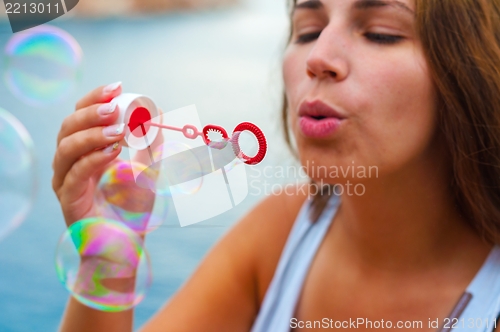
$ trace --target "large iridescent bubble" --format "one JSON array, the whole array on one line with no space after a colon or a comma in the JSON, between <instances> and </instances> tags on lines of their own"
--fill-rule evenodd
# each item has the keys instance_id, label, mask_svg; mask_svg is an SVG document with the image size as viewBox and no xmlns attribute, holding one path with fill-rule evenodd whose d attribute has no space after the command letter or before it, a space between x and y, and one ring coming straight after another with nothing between
<instances>
[{"instance_id":1,"label":"large iridescent bubble","mask_svg":"<svg viewBox=\"0 0 500 332\"><path fill-rule=\"evenodd\" d=\"M150 188L154 188L158 177L156 171L140 163L132 161L120 161L122 160L111 163L102 176L96 190L95 201L99 215L108 218L120 221L137 233L142 234L150 232L158 228L164 221L168 213L169 201L164 197L156 195Z\"/></svg>"},{"instance_id":2,"label":"large iridescent bubble","mask_svg":"<svg viewBox=\"0 0 500 332\"><path fill-rule=\"evenodd\" d=\"M143 246L142 238L126 226L120 222L102 218L93 218L79 221L68 228L62 236L59 242L56 253L56 269L58 277L63 284L76 299L87 306L101 311L116 312L130 309L142 301L152 282L152 276L150 260L148 254Z\"/></svg>"},{"instance_id":3,"label":"large iridescent bubble","mask_svg":"<svg viewBox=\"0 0 500 332\"><path fill-rule=\"evenodd\" d=\"M12 115L6 111L0 108L0 241L4 238L21 224L25 219L33 204L36 187L36 181L34 159L34 151L33 142L29 134L23 125Z\"/></svg>"},{"instance_id":4,"label":"large iridescent bubble","mask_svg":"<svg viewBox=\"0 0 500 332\"><path fill-rule=\"evenodd\" d=\"M203 183L203 165L195 149L193 149L186 144L174 141L170 141L164 143L157 148L161 151L157 155L162 156L154 160L158 160L155 166L159 167L158 179L155 183L155 192L161 196L170 196L177 193L189 195L198 191L201 187ZM203 150L208 150L207 147L202 147Z\"/></svg>"},{"instance_id":5,"label":"large iridescent bubble","mask_svg":"<svg viewBox=\"0 0 500 332\"><path fill-rule=\"evenodd\" d=\"M21 32L14 34L7 44L5 49L6 69L4 77L7 87L18 99L31 106L44 107L58 103L69 97L80 80L81 75L82 51L78 43L70 34L59 28L47 25L43 25Z\"/></svg>"}]
</instances>

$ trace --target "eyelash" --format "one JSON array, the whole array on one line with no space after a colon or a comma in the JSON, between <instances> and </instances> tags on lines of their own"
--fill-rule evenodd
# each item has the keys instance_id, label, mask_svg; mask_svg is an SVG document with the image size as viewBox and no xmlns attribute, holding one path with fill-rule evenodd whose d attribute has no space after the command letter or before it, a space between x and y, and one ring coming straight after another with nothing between
<instances>
[{"instance_id":1,"label":"eyelash","mask_svg":"<svg viewBox=\"0 0 500 332\"><path fill-rule=\"evenodd\" d=\"M321 33L322 32L313 32L315 33L311 33L300 35L299 35L296 41L297 44L305 44L317 39Z\"/></svg>"},{"instance_id":2,"label":"eyelash","mask_svg":"<svg viewBox=\"0 0 500 332\"><path fill-rule=\"evenodd\" d=\"M365 37L369 40L376 43L381 44L394 44L398 42L403 39L403 37L383 34L373 33L365 33ZM310 33L298 36L296 40L296 44L305 44L310 42L318 38L321 32L316 32L314 33Z\"/></svg>"},{"instance_id":3,"label":"eyelash","mask_svg":"<svg viewBox=\"0 0 500 332\"><path fill-rule=\"evenodd\" d=\"M374 42L381 44L394 44L398 42L404 38L401 36L388 35L384 34L372 33L366 33L364 36L368 39Z\"/></svg>"}]
</instances>

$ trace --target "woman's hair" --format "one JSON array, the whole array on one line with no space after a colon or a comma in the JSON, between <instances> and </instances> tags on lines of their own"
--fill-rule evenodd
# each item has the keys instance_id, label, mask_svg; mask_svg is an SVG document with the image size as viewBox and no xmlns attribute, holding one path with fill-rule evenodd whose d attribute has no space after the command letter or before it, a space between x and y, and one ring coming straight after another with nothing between
<instances>
[{"instance_id":1,"label":"woman's hair","mask_svg":"<svg viewBox=\"0 0 500 332\"><path fill-rule=\"evenodd\" d=\"M500 244L500 0L415 0L417 29L432 78L437 89L439 129L449 152L450 165L452 173L450 186L458 210L472 226L476 228L482 237L488 241ZM312 209L313 221L318 218L328 199L328 194L319 194L314 197ZM292 148L290 132L288 126L288 106L285 94L283 105L282 117L286 142ZM290 0L293 6L297 0Z\"/></svg>"}]
</instances>

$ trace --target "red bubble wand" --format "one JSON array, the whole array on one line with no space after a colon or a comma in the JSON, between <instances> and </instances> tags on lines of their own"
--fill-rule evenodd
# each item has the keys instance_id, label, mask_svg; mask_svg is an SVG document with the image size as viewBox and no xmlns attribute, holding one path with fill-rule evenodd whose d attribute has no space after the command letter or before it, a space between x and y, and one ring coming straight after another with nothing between
<instances>
[{"instance_id":1,"label":"red bubble wand","mask_svg":"<svg viewBox=\"0 0 500 332\"><path fill-rule=\"evenodd\" d=\"M195 139L201 136L205 144L210 147L217 148L219 142L212 142L209 136L209 132L214 132L219 133L224 141L232 143L234 152L237 157L243 160L245 164L252 165L257 165L263 160L267 152L267 141L262 131L255 124L248 122L244 122L237 125L233 131L231 139L228 135L227 131L221 126L209 124L204 127L200 132L195 125L187 124L181 128L152 122L148 110L143 108L137 108L132 114L128 125L132 133L140 126L144 137L151 127L157 127L163 129L181 132L187 139ZM254 135L258 143L259 149L256 155L252 157L248 156L241 150L239 142L239 137L242 131L248 131Z\"/></svg>"}]
</instances>

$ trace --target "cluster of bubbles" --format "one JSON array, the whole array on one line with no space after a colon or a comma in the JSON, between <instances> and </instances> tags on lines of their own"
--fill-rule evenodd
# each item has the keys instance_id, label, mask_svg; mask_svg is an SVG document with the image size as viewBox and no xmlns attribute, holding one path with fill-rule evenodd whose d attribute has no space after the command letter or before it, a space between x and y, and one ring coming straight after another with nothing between
<instances>
[{"instance_id":1,"label":"cluster of bubbles","mask_svg":"<svg viewBox=\"0 0 500 332\"><path fill-rule=\"evenodd\" d=\"M148 155L136 160L118 160L108 165L96 186L95 201L97 217L79 221L69 226L60 239L56 253L56 268L58 277L75 299L88 306L100 310L114 312L130 309L142 300L152 281L151 266L148 253L144 246L144 235L157 229L167 219L173 194L189 195L198 192L203 185L203 176L222 168L228 171L243 162L235 154L231 143L215 137L210 145L193 147L183 142L170 140L140 153ZM9 41L4 49L5 69L4 80L11 93L21 101L33 107L45 107L59 103L69 96L81 78L82 50L74 38L63 30L52 26L44 25L15 34ZM24 220L32 205L35 191L34 160L33 144L26 130L12 115L0 109L0 224L0 240L15 229Z\"/></svg>"},{"instance_id":2,"label":"cluster of bubbles","mask_svg":"<svg viewBox=\"0 0 500 332\"><path fill-rule=\"evenodd\" d=\"M59 28L47 25L43 25L14 34L5 47L5 63L6 67L4 78L6 85L13 95L28 105L36 107L46 107L60 102L69 97L81 78L81 65L83 56L82 51L78 43L70 34Z\"/></svg>"},{"instance_id":3,"label":"cluster of bubbles","mask_svg":"<svg viewBox=\"0 0 500 332\"><path fill-rule=\"evenodd\" d=\"M116 161L107 168L97 186L96 201L98 209L96 218L82 220L70 225L61 237L56 252L56 268L58 277L75 299L88 306L100 310L112 312L126 310L138 304L143 298L152 281L150 261L143 242L143 235L157 228L167 212L167 205L155 204L154 193L137 186L134 175L140 172L147 181L154 181L156 175L139 163ZM61 102L69 97L81 79L82 50L74 38L62 29L47 24L14 34L4 49L5 70L4 80L7 87L16 98L32 107L47 107ZM33 170L33 145L24 127L12 116L0 109L0 198L0 241L24 220L32 204L35 185Z\"/></svg>"},{"instance_id":4,"label":"cluster of bubbles","mask_svg":"<svg viewBox=\"0 0 500 332\"><path fill-rule=\"evenodd\" d=\"M17 228L25 219L32 206L36 189L36 182L34 162L35 162L33 142L28 132L22 124L10 113L0 108L0 215L0 241Z\"/></svg>"},{"instance_id":5,"label":"cluster of bubbles","mask_svg":"<svg viewBox=\"0 0 500 332\"><path fill-rule=\"evenodd\" d=\"M144 235L157 229L167 218L172 195L188 195L196 193L202 187L204 176L218 169L230 170L241 163L229 141L214 136L209 146L192 147L182 142L170 140L140 153L143 157L126 161L118 160L108 165L96 186L95 203L97 217L79 221L69 226L60 239L56 253L56 268L59 279L77 300L90 307L100 310L112 312L126 310L138 304L144 297L152 281L151 263L144 245ZM13 95L30 106L45 107L59 103L69 96L81 79L82 50L74 38L63 30L52 26L44 25L15 34L5 46L5 83ZM0 108L0 205L0 241L19 226L26 217L33 203L36 186L34 170L34 152L33 143L27 131L17 119ZM241 141L240 132L235 134Z\"/></svg>"},{"instance_id":6,"label":"cluster of bubbles","mask_svg":"<svg viewBox=\"0 0 500 332\"><path fill-rule=\"evenodd\" d=\"M121 160L114 160L105 170L96 186L95 197L96 217L79 221L71 225L64 233L60 240L56 253L56 268L58 277L74 298L87 306L102 311L115 312L129 309L141 302L152 283L152 272L148 253L144 245L144 235L158 228L168 212L168 205L148 188L155 182L157 175L155 171L138 162ZM138 175L146 182L143 187L136 184Z\"/></svg>"},{"instance_id":7,"label":"cluster of bubbles","mask_svg":"<svg viewBox=\"0 0 500 332\"><path fill-rule=\"evenodd\" d=\"M56 268L58 277L75 299L94 309L111 312L127 310L141 302L152 283L152 274L149 256L144 246L144 235L159 228L169 214L172 195L192 195L202 188L204 176L220 169L228 171L244 162L235 155L234 146L220 137L212 137L209 145L193 147L180 141L167 141L139 152L140 156L132 160L117 160L109 164L96 185L95 202L97 217L82 220L70 225L61 237L56 252ZM63 30L52 26L44 25L15 34L5 47L5 83L13 95L30 106L45 107L61 102L71 94L81 77L82 50L74 38ZM0 241L14 230L26 217L32 205L36 186L34 170L34 152L33 143L27 131L17 119L0 108L0 199ZM257 143L243 132L234 134L247 151L256 150Z\"/></svg>"},{"instance_id":8,"label":"cluster of bubbles","mask_svg":"<svg viewBox=\"0 0 500 332\"><path fill-rule=\"evenodd\" d=\"M111 312L126 310L138 304L144 297L152 282L152 273L148 254L143 242L144 235L157 229L167 218L169 210L169 199L174 194L195 194L203 185L203 175L212 172L213 166L231 168L242 163L234 154L231 145L217 142L212 146L202 146L193 148L181 142L169 141L152 148L148 151L141 151L142 156L136 156L135 160L148 160L146 164L132 160L117 160L108 165L96 187L95 203L99 217L80 221L70 226L60 239L56 256L56 266L58 277L72 295L80 302L94 309Z\"/></svg>"},{"instance_id":9,"label":"cluster of bubbles","mask_svg":"<svg viewBox=\"0 0 500 332\"><path fill-rule=\"evenodd\" d=\"M13 95L30 106L41 107L52 105L68 97L80 79L83 54L79 45L73 37L62 29L47 25L43 25L14 34L5 47L4 54L4 82ZM33 142L24 126L12 115L0 108L0 241L20 225L25 219L33 204L36 186Z\"/></svg>"},{"instance_id":10,"label":"cluster of bubbles","mask_svg":"<svg viewBox=\"0 0 500 332\"><path fill-rule=\"evenodd\" d=\"M4 54L4 79L6 85L13 95L30 106L43 107L59 102L69 95L80 79L81 74L82 52L80 47L74 38L62 29L47 25L43 25L14 34L5 47ZM34 170L34 152L33 143L28 132L16 118L5 110L0 109L0 179L0 241L4 238L22 223L26 217L33 203L36 184Z\"/></svg>"},{"instance_id":11,"label":"cluster of bubbles","mask_svg":"<svg viewBox=\"0 0 500 332\"><path fill-rule=\"evenodd\" d=\"M203 176L210 161L207 146L193 148L183 143L175 141L167 141L139 153L135 157L128 160L117 160L108 165L96 186L95 199L96 212L99 217L80 221L70 226L60 239L56 256L56 266L58 277L75 299L94 309L112 312L126 310L138 304L143 298L151 284L152 276L148 253L143 243L144 235L157 229L167 218L170 211L171 197L174 193L195 194L203 185ZM221 163L229 161L216 155L230 152L235 160L234 151L214 149L212 156Z\"/></svg>"}]
</instances>

